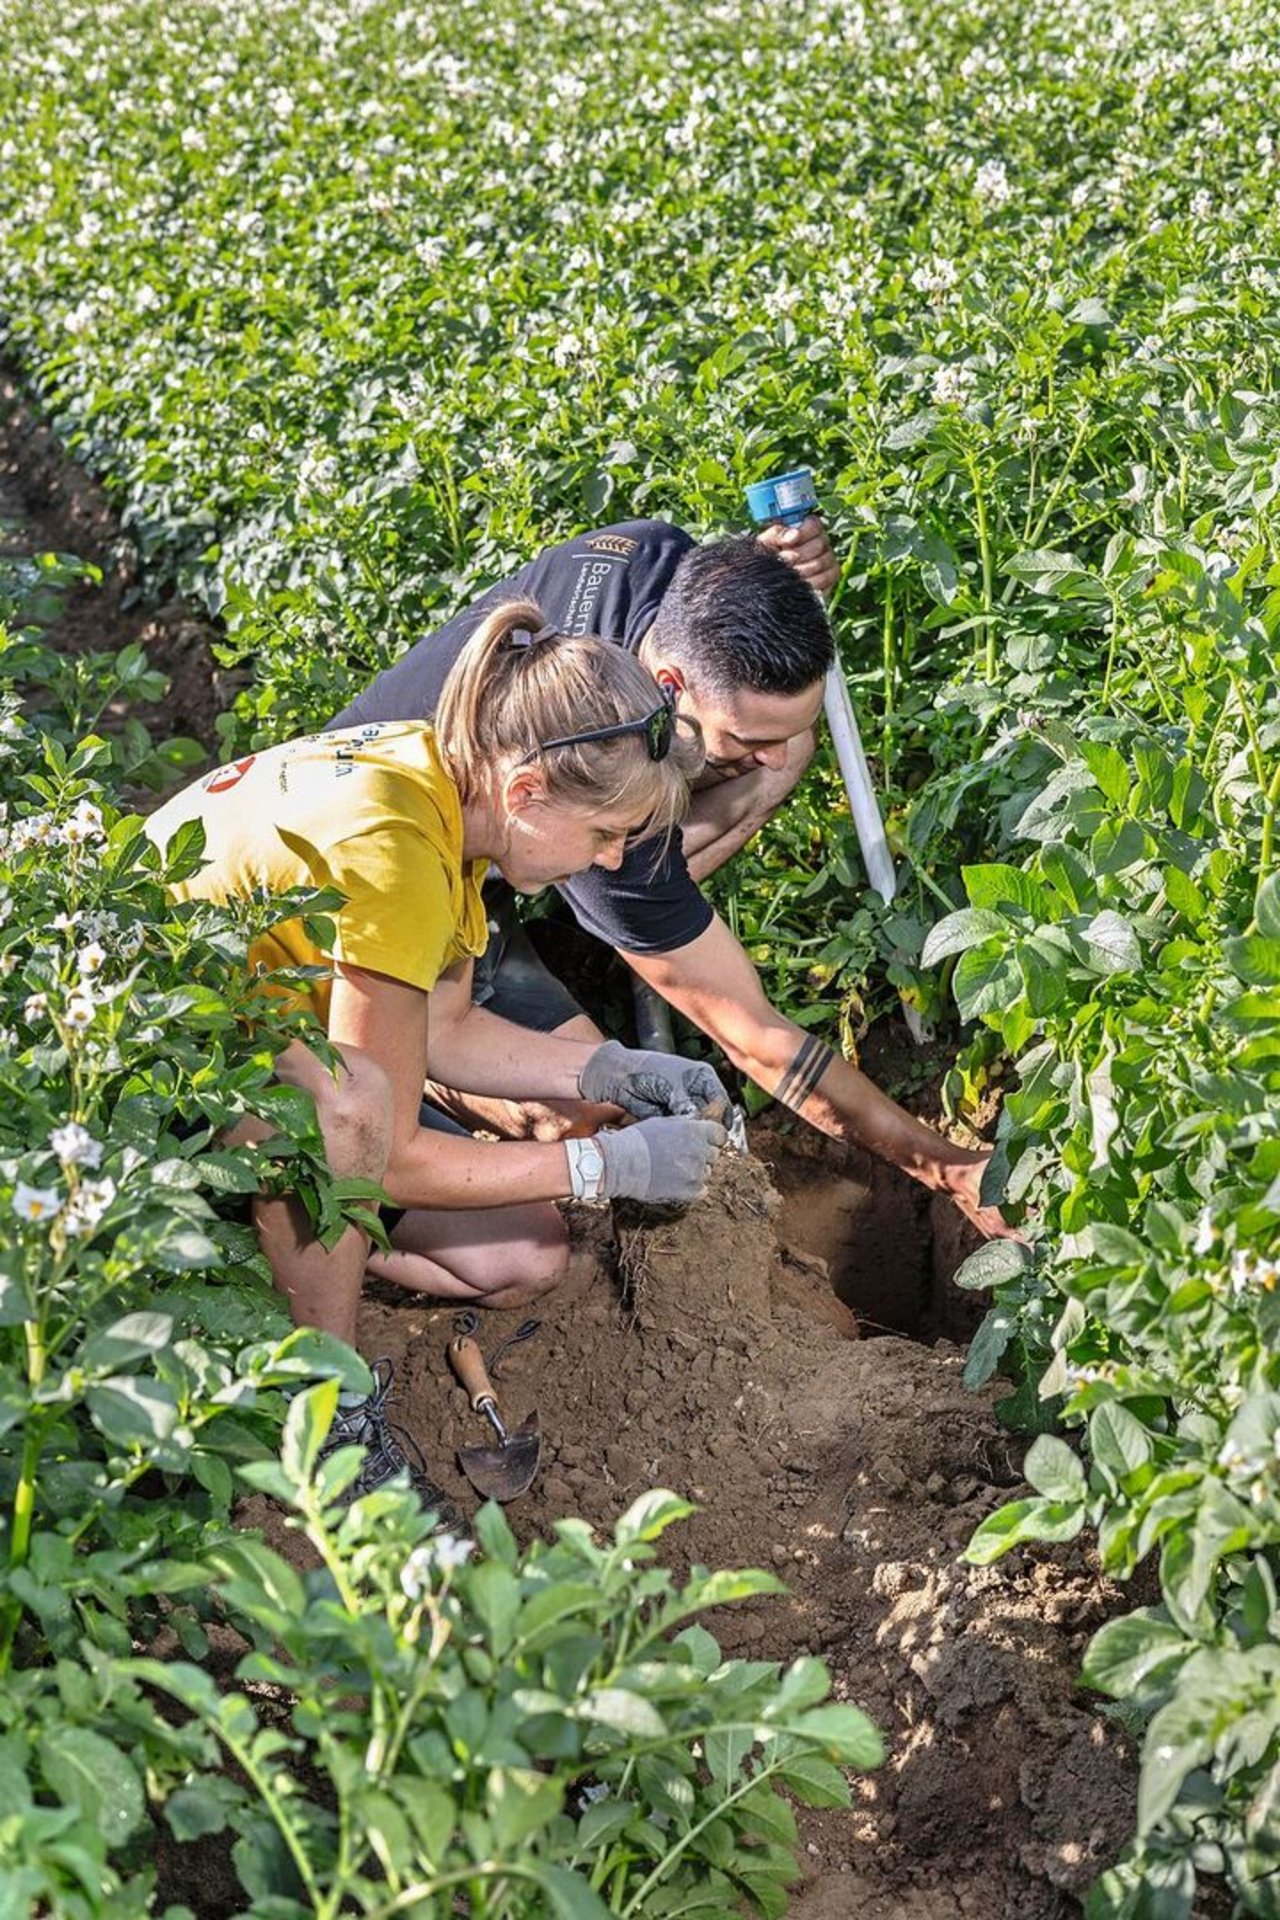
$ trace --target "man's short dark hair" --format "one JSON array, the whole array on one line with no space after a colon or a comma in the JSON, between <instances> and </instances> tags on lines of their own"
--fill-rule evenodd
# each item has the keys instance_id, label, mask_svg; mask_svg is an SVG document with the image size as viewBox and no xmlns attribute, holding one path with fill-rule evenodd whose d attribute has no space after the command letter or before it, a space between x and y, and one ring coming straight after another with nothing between
<instances>
[{"instance_id":1,"label":"man's short dark hair","mask_svg":"<svg viewBox=\"0 0 1280 1920\"><path fill-rule=\"evenodd\" d=\"M651 640L710 691L725 695L742 687L768 695L798 694L823 677L834 658L834 644L826 611L817 593L792 567L751 535L723 538L694 547L679 563L650 630Z\"/></svg>"}]
</instances>

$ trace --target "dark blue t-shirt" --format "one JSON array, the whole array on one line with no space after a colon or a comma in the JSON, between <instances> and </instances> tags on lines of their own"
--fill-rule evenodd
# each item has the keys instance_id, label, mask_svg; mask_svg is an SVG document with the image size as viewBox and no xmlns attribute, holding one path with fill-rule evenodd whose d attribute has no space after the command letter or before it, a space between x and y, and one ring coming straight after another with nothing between
<instances>
[{"instance_id":1,"label":"dark blue t-shirt","mask_svg":"<svg viewBox=\"0 0 1280 1920\"><path fill-rule=\"evenodd\" d=\"M663 521L633 521L589 532L546 550L416 644L329 723L333 729L377 721L420 719L434 714L445 679L467 641L492 609L517 598L533 598L556 629L575 635L593 634L635 652L654 618L680 560L695 544L689 535ZM593 867L561 888L582 927L624 953L667 953L690 943L709 926L714 913L688 872L678 831L656 866L653 846L642 844L629 852L616 873Z\"/></svg>"}]
</instances>

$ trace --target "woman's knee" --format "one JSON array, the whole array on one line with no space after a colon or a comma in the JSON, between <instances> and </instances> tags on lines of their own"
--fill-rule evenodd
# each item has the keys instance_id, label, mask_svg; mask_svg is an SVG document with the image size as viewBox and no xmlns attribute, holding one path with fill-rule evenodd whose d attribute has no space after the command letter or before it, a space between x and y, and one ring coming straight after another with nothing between
<instances>
[{"instance_id":1,"label":"woman's knee","mask_svg":"<svg viewBox=\"0 0 1280 1920\"><path fill-rule=\"evenodd\" d=\"M531 1291L541 1294L551 1289L563 1278L568 1266L570 1254L570 1241L567 1225L559 1209L552 1205L540 1208L519 1243L523 1257L516 1262L525 1284Z\"/></svg>"},{"instance_id":2,"label":"woman's knee","mask_svg":"<svg viewBox=\"0 0 1280 1920\"><path fill-rule=\"evenodd\" d=\"M549 1205L528 1209L519 1229L501 1248L500 1280L494 1285L483 1285L479 1290L485 1304L503 1308L522 1307L542 1297L563 1279L569 1265L570 1245L567 1227L558 1209Z\"/></svg>"}]
</instances>

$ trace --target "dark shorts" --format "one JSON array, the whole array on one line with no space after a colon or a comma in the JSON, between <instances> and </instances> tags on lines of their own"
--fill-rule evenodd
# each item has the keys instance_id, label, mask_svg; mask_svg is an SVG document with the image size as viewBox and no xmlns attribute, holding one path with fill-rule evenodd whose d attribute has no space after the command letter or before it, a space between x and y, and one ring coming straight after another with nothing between
<instances>
[{"instance_id":1,"label":"dark shorts","mask_svg":"<svg viewBox=\"0 0 1280 1920\"><path fill-rule=\"evenodd\" d=\"M542 961L519 918L515 891L499 876L490 876L484 884L484 899L490 930L489 945L475 963L473 1001L510 1022L538 1032L552 1032L584 1011L570 993Z\"/></svg>"}]
</instances>

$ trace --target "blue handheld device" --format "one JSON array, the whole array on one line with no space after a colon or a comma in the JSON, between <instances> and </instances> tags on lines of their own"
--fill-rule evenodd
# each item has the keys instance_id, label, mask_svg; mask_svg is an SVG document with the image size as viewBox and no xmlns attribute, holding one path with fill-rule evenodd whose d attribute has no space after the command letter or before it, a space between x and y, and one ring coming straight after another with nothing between
<instances>
[{"instance_id":1,"label":"blue handheld device","mask_svg":"<svg viewBox=\"0 0 1280 1920\"><path fill-rule=\"evenodd\" d=\"M757 525L780 521L788 525L797 525L818 507L818 499L811 469L799 468L748 486L746 492L747 505L752 518Z\"/></svg>"}]
</instances>

